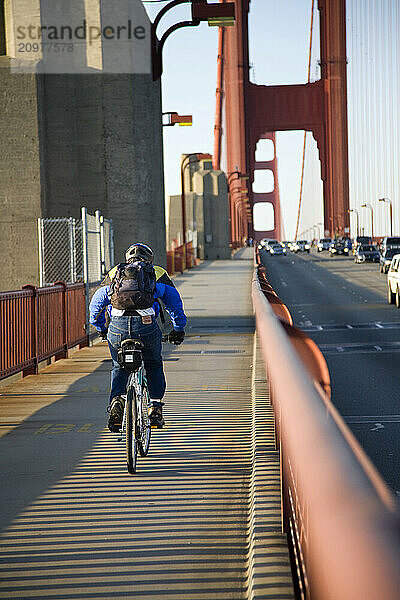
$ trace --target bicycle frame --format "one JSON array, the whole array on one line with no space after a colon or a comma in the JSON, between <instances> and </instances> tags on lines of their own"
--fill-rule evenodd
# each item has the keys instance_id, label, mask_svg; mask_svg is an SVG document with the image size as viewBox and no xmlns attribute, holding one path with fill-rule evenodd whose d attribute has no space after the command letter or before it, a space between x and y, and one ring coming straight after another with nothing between
<instances>
[{"instance_id":1,"label":"bicycle frame","mask_svg":"<svg viewBox=\"0 0 400 600\"><path fill-rule=\"evenodd\" d=\"M142 406L143 386L147 383L146 378L144 371L144 365L142 361L140 368L136 371L129 374L127 385L127 391L133 385L135 393L136 408L139 419L142 420ZM121 428L119 432L116 435L120 436L126 432L126 419L127 403L125 402L124 406L124 410ZM118 441L122 441L123 437L119 437ZM126 399L126 394L122 396Z\"/></svg>"}]
</instances>

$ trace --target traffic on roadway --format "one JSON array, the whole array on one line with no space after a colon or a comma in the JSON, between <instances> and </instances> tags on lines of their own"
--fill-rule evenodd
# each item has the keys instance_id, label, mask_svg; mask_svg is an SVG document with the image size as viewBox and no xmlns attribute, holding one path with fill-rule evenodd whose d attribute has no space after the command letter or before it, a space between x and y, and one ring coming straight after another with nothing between
<instances>
[{"instance_id":1,"label":"traffic on roadway","mask_svg":"<svg viewBox=\"0 0 400 600\"><path fill-rule=\"evenodd\" d=\"M379 262L355 262L352 250L348 255L332 255L326 247L323 252L311 247L311 252L294 250L284 257L271 254L265 244L261 244L260 257L267 270L268 280L278 295L290 310L295 324L313 338L325 356L331 374L333 402L390 487L400 496L400 409L399 405L400 371L400 312L395 305L388 302L388 278L394 275L389 271L388 275L381 273ZM391 300L396 302L396 293L392 293Z\"/></svg>"}]
</instances>

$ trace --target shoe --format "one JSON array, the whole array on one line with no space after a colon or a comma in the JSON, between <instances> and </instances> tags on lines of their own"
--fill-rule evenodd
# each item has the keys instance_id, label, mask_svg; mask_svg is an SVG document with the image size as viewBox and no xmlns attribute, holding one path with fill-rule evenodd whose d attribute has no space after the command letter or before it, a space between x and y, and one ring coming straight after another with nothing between
<instances>
[{"instance_id":1,"label":"shoe","mask_svg":"<svg viewBox=\"0 0 400 600\"><path fill-rule=\"evenodd\" d=\"M119 396L115 396L112 400L108 410L109 410L110 414L108 422L108 427L111 432L117 433L121 430L124 411L124 403L123 399Z\"/></svg>"},{"instance_id":2,"label":"shoe","mask_svg":"<svg viewBox=\"0 0 400 600\"><path fill-rule=\"evenodd\" d=\"M150 423L151 427L155 427L161 429L165 425L165 421L162 414L162 408L164 405L164 403L157 401L152 401L149 407L149 413Z\"/></svg>"}]
</instances>

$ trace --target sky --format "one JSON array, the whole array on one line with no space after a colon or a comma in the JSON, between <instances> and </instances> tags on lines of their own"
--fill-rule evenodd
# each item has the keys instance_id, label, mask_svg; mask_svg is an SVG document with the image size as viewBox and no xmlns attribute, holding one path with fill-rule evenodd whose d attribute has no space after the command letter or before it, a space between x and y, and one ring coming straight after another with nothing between
<instances>
[{"instance_id":1,"label":"sky","mask_svg":"<svg viewBox=\"0 0 400 600\"><path fill-rule=\"evenodd\" d=\"M166 195L180 194L180 177L179 162L181 153L208 152L212 154L215 106L217 47L218 29L203 23L197 27L183 29L172 34L164 47L164 70L162 80L163 110L193 115L193 127L164 127L164 154ZM311 0L252 0L249 21L251 79L254 83L268 85L305 83L307 79L308 49L311 8ZM299 194L303 136L303 132L284 132L277 134L277 149L280 193L286 238L293 238L296 224ZM304 188L304 207L299 231L322 220L322 193L319 178L319 163L315 144L308 133L306 170ZM173 8L163 19L157 32L158 36L173 23L190 18L190 4ZM145 6L152 21L167 1L144 2ZM313 79L318 78L318 56L314 52L311 74ZM318 46L318 31L316 25L314 38L316 50Z\"/></svg>"}]
</instances>

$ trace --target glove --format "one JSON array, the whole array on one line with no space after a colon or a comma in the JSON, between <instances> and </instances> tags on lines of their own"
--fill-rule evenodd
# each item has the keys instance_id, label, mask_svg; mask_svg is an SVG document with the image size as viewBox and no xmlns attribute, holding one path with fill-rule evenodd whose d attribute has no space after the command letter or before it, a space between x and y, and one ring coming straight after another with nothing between
<instances>
[{"instance_id":1,"label":"glove","mask_svg":"<svg viewBox=\"0 0 400 600\"><path fill-rule=\"evenodd\" d=\"M183 341L185 336L185 332L183 331L172 330L169 334L168 339L169 343L172 343L176 345L180 345Z\"/></svg>"},{"instance_id":2,"label":"glove","mask_svg":"<svg viewBox=\"0 0 400 600\"><path fill-rule=\"evenodd\" d=\"M107 341L107 336L108 330L106 330L108 329L104 330L100 332L99 331L99 336L102 342L103 340L103 342Z\"/></svg>"}]
</instances>

